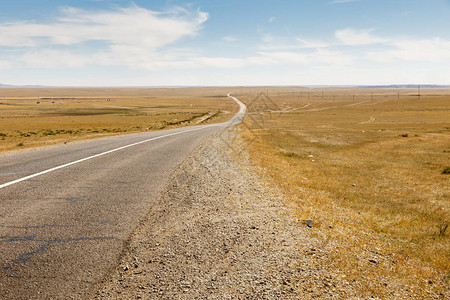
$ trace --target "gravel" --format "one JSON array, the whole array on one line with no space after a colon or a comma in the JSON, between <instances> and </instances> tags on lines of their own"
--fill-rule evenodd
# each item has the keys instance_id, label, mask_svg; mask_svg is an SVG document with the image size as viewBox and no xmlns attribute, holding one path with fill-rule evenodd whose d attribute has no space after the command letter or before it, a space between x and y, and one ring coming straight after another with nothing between
<instances>
[{"instance_id":1,"label":"gravel","mask_svg":"<svg viewBox=\"0 0 450 300\"><path fill-rule=\"evenodd\" d=\"M216 135L206 140L178 169L171 178L165 191L132 236L118 268L98 286L94 298L159 299L229 299L243 298L260 299L298 299L300 279L308 276L317 267L305 268L299 266L300 256L299 246L310 249L314 239L307 237L305 225L301 226L283 204L283 197L279 191L264 185L262 180L246 164L245 151L238 156Z\"/></svg>"}]
</instances>

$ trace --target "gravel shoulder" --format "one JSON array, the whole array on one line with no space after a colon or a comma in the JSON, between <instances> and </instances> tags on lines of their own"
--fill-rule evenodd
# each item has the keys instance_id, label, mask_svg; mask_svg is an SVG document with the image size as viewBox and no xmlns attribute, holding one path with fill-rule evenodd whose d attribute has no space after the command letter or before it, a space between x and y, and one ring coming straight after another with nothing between
<instances>
[{"instance_id":1,"label":"gravel shoulder","mask_svg":"<svg viewBox=\"0 0 450 300\"><path fill-rule=\"evenodd\" d=\"M299 286L302 278L316 272L312 264L306 269L299 265L301 252L298 247L310 250L315 241L306 235L307 226L300 226L283 203L283 196L276 190L266 185L247 164L248 160L244 152L237 155L216 135L207 139L174 173L167 187L144 220L132 235L118 267L109 277L104 279L91 294L92 298L123 299L229 299L233 298L296 299L300 297Z\"/></svg>"},{"instance_id":2,"label":"gravel shoulder","mask_svg":"<svg viewBox=\"0 0 450 300\"><path fill-rule=\"evenodd\" d=\"M382 284L392 298L399 299L420 298L404 284L394 281L388 277L367 278L363 276L357 280L348 278L332 262L334 256L344 254L336 252L335 241L325 238L293 215L295 209L264 175L264 171L253 166L245 151L238 154L227 145L243 145L239 138L228 133L215 135L205 140L181 165L172 176L166 188L129 239L119 263L113 272L88 293L88 299L381 299L375 296L370 297L364 291L376 284ZM354 253L360 258L353 269L374 268L387 260L378 253ZM436 295L430 292L428 298L445 299L444 294Z\"/></svg>"}]
</instances>

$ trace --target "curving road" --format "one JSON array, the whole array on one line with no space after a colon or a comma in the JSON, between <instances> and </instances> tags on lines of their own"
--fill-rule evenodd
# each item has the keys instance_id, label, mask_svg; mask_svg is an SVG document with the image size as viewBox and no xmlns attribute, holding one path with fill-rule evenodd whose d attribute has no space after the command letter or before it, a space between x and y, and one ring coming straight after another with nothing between
<instances>
[{"instance_id":1,"label":"curving road","mask_svg":"<svg viewBox=\"0 0 450 300\"><path fill-rule=\"evenodd\" d=\"M0 156L0 299L14 299L83 298L92 286L114 267L130 234L150 209L153 202L164 188L170 176L177 167L199 144L203 139L219 130L241 122L246 111L245 105L229 94L240 106L240 112L226 123L202 126L195 126L163 131L117 136L52 147L8 153Z\"/></svg>"}]
</instances>

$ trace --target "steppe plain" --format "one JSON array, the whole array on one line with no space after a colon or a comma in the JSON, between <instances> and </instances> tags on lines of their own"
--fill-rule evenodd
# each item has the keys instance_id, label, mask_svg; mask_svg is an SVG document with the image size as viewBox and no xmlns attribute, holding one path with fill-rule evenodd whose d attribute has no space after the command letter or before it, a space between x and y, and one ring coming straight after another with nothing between
<instances>
[{"instance_id":1,"label":"steppe plain","mask_svg":"<svg viewBox=\"0 0 450 300\"><path fill-rule=\"evenodd\" d=\"M305 247L303 238L292 251L297 251L298 270L302 270L303 258L308 256L308 264L315 264L329 280L316 282L297 274L292 285L302 295L325 297L319 290L329 290L327 297L432 298L449 298L450 267L450 241L448 228L450 221L450 90L430 89L420 91L408 89L262 87L143 89L51 89L44 88L16 89L0 89L0 151L64 143L98 137L225 121L237 111L236 104L225 95L230 92L248 106L248 113L243 124L239 125L225 144L234 161L245 165L246 172L253 172L252 180L258 179L259 184L276 190L280 196L270 193L252 197L252 201L277 199L290 213L294 222L314 243ZM137 236L145 236L145 229L139 228ZM201 186L192 186L197 192L201 194ZM238 201L238 195L233 194L233 203ZM171 192L170 185L163 197ZM125 254L120 271L127 259Z\"/></svg>"}]
</instances>

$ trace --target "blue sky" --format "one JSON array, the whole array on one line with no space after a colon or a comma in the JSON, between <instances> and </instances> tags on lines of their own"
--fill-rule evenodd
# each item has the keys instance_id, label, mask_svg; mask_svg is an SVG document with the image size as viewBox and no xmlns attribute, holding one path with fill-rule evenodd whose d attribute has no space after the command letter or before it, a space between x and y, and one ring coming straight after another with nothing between
<instances>
[{"instance_id":1,"label":"blue sky","mask_svg":"<svg viewBox=\"0 0 450 300\"><path fill-rule=\"evenodd\" d=\"M272 0L197 0L191 1L169 0L137 0L133 1L113 0L0 0L0 84L31 84L65 86L118 86L207 85L330 85L424 83L450 84L450 0Z\"/></svg>"}]
</instances>

